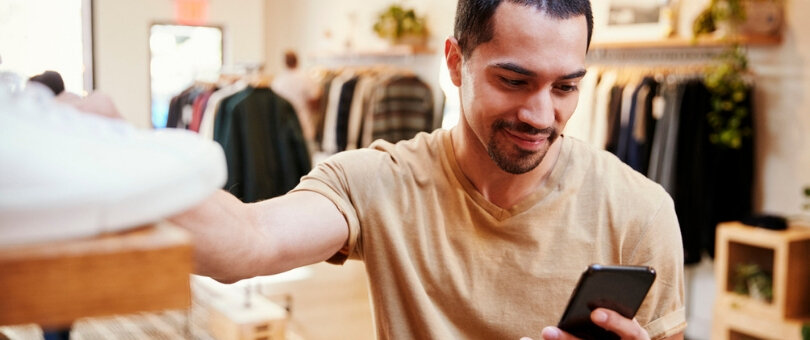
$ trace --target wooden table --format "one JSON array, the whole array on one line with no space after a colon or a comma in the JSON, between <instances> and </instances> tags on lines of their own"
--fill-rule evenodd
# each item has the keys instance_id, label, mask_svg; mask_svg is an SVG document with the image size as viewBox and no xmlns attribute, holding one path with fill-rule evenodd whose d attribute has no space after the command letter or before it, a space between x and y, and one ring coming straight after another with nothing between
<instances>
[{"instance_id":1,"label":"wooden table","mask_svg":"<svg viewBox=\"0 0 810 340\"><path fill-rule=\"evenodd\" d=\"M45 328L68 328L77 318L188 308L191 300L189 278L192 268L192 250L189 236L182 230L166 222L135 229L121 233L90 238L31 245L0 248L0 325L10 325L35 323Z\"/></svg>"}]
</instances>

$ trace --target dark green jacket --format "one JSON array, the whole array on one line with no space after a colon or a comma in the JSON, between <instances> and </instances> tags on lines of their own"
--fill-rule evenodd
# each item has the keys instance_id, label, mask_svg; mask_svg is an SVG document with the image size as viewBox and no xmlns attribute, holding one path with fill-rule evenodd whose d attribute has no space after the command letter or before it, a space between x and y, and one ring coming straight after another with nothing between
<instances>
[{"instance_id":1,"label":"dark green jacket","mask_svg":"<svg viewBox=\"0 0 810 340\"><path fill-rule=\"evenodd\" d=\"M224 150L228 167L228 179L224 188L245 202L254 202L284 194L296 186L301 177L309 172L311 168L310 158L296 113L291 104L267 88L248 88L222 101L215 120L214 139L221 144Z\"/></svg>"}]
</instances>

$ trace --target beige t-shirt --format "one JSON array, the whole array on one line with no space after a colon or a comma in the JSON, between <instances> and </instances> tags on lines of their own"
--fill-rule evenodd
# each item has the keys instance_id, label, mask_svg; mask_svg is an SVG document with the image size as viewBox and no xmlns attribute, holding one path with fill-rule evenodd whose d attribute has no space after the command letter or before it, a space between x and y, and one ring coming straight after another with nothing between
<instances>
[{"instance_id":1,"label":"beige t-shirt","mask_svg":"<svg viewBox=\"0 0 810 340\"><path fill-rule=\"evenodd\" d=\"M430 134L421 133L411 140L393 144L377 141L370 148L339 153L318 166L294 189L318 192L333 201L349 223L350 235L346 246L329 261L340 263L348 257L364 260L368 271L377 334L380 339L518 339L523 336L539 337L543 327L557 324L580 275L591 263L653 266L659 275L636 317L654 339L674 334L685 329L682 241L672 201L662 188L622 163L612 155L570 137L561 138L562 147L558 161L541 189L511 209L502 209L486 200L462 173L455 159L448 131L438 130Z\"/></svg>"}]
</instances>

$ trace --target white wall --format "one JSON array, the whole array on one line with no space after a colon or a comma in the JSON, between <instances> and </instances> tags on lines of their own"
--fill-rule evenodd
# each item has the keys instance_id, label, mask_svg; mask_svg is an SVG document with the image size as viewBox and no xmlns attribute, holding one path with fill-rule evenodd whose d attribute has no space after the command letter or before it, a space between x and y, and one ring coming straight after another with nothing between
<instances>
[{"instance_id":1,"label":"white wall","mask_svg":"<svg viewBox=\"0 0 810 340\"><path fill-rule=\"evenodd\" d=\"M267 12L266 46L267 68L269 72L276 73L283 69L283 54L285 50L292 49L298 53L301 67L306 68L314 65L330 67L354 65L385 64L408 67L433 89L437 123L440 123L443 95L439 80L445 39L452 34L456 2L450 1L408 0L400 3L415 9L417 15L425 16L431 33L428 45L430 53L411 56L383 56L374 53L384 51L389 47L386 41L377 37L372 28L380 12L384 11L393 2L388 0L300 0L296 1L276 0L266 0Z\"/></svg>"},{"instance_id":2,"label":"white wall","mask_svg":"<svg viewBox=\"0 0 810 340\"><path fill-rule=\"evenodd\" d=\"M111 96L119 109L126 119L140 127L151 127L150 119L149 50L148 40L149 28L152 23L172 23L174 16L173 0L145 0L131 1L109 0L94 0L95 73L96 89ZM264 31L264 0L241 0L237 2L224 0L210 0L208 25L224 27L224 64L230 64L248 62L253 63L265 61Z\"/></svg>"},{"instance_id":3,"label":"white wall","mask_svg":"<svg viewBox=\"0 0 810 340\"><path fill-rule=\"evenodd\" d=\"M786 16L787 26L781 46L750 48L751 65L757 80L757 135L758 141L757 158L757 171L760 175L758 184L759 200L757 206L763 211L789 215L800 214L804 202L802 188L810 185L810 34L810 22L806 17L810 10L810 2L802 0L787 1Z\"/></svg>"},{"instance_id":4,"label":"white wall","mask_svg":"<svg viewBox=\"0 0 810 340\"><path fill-rule=\"evenodd\" d=\"M296 1L276 0L266 0L267 12L267 66L272 71L278 71L283 67L282 54L285 49L295 49L301 57L302 67L310 66L314 57L330 54L350 52L377 51L386 48L386 42L375 35L372 27L379 13L394 1L387 0L300 0ZM401 3L415 9L418 15L425 15L431 32L430 47L439 55L443 54L444 39L452 33L456 2L444 0L408 0Z\"/></svg>"}]
</instances>

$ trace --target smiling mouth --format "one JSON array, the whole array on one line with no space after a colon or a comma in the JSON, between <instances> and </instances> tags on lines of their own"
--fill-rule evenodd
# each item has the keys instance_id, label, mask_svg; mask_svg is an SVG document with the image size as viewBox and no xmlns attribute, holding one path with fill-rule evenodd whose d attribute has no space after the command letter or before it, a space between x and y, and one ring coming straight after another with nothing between
<instances>
[{"instance_id":1,"label":"smiling mouth","mask_svg":"<svg viewBox=\"0 0 810 340\"><path fill-rule=\"evenodd\" d=\"M528 134L507 130L509 129L504 129L503 131L513 142L518 148L528 151L536 151L540 148L548 141L550 136L543 134Z\"/></svg>"}]
</instances>

